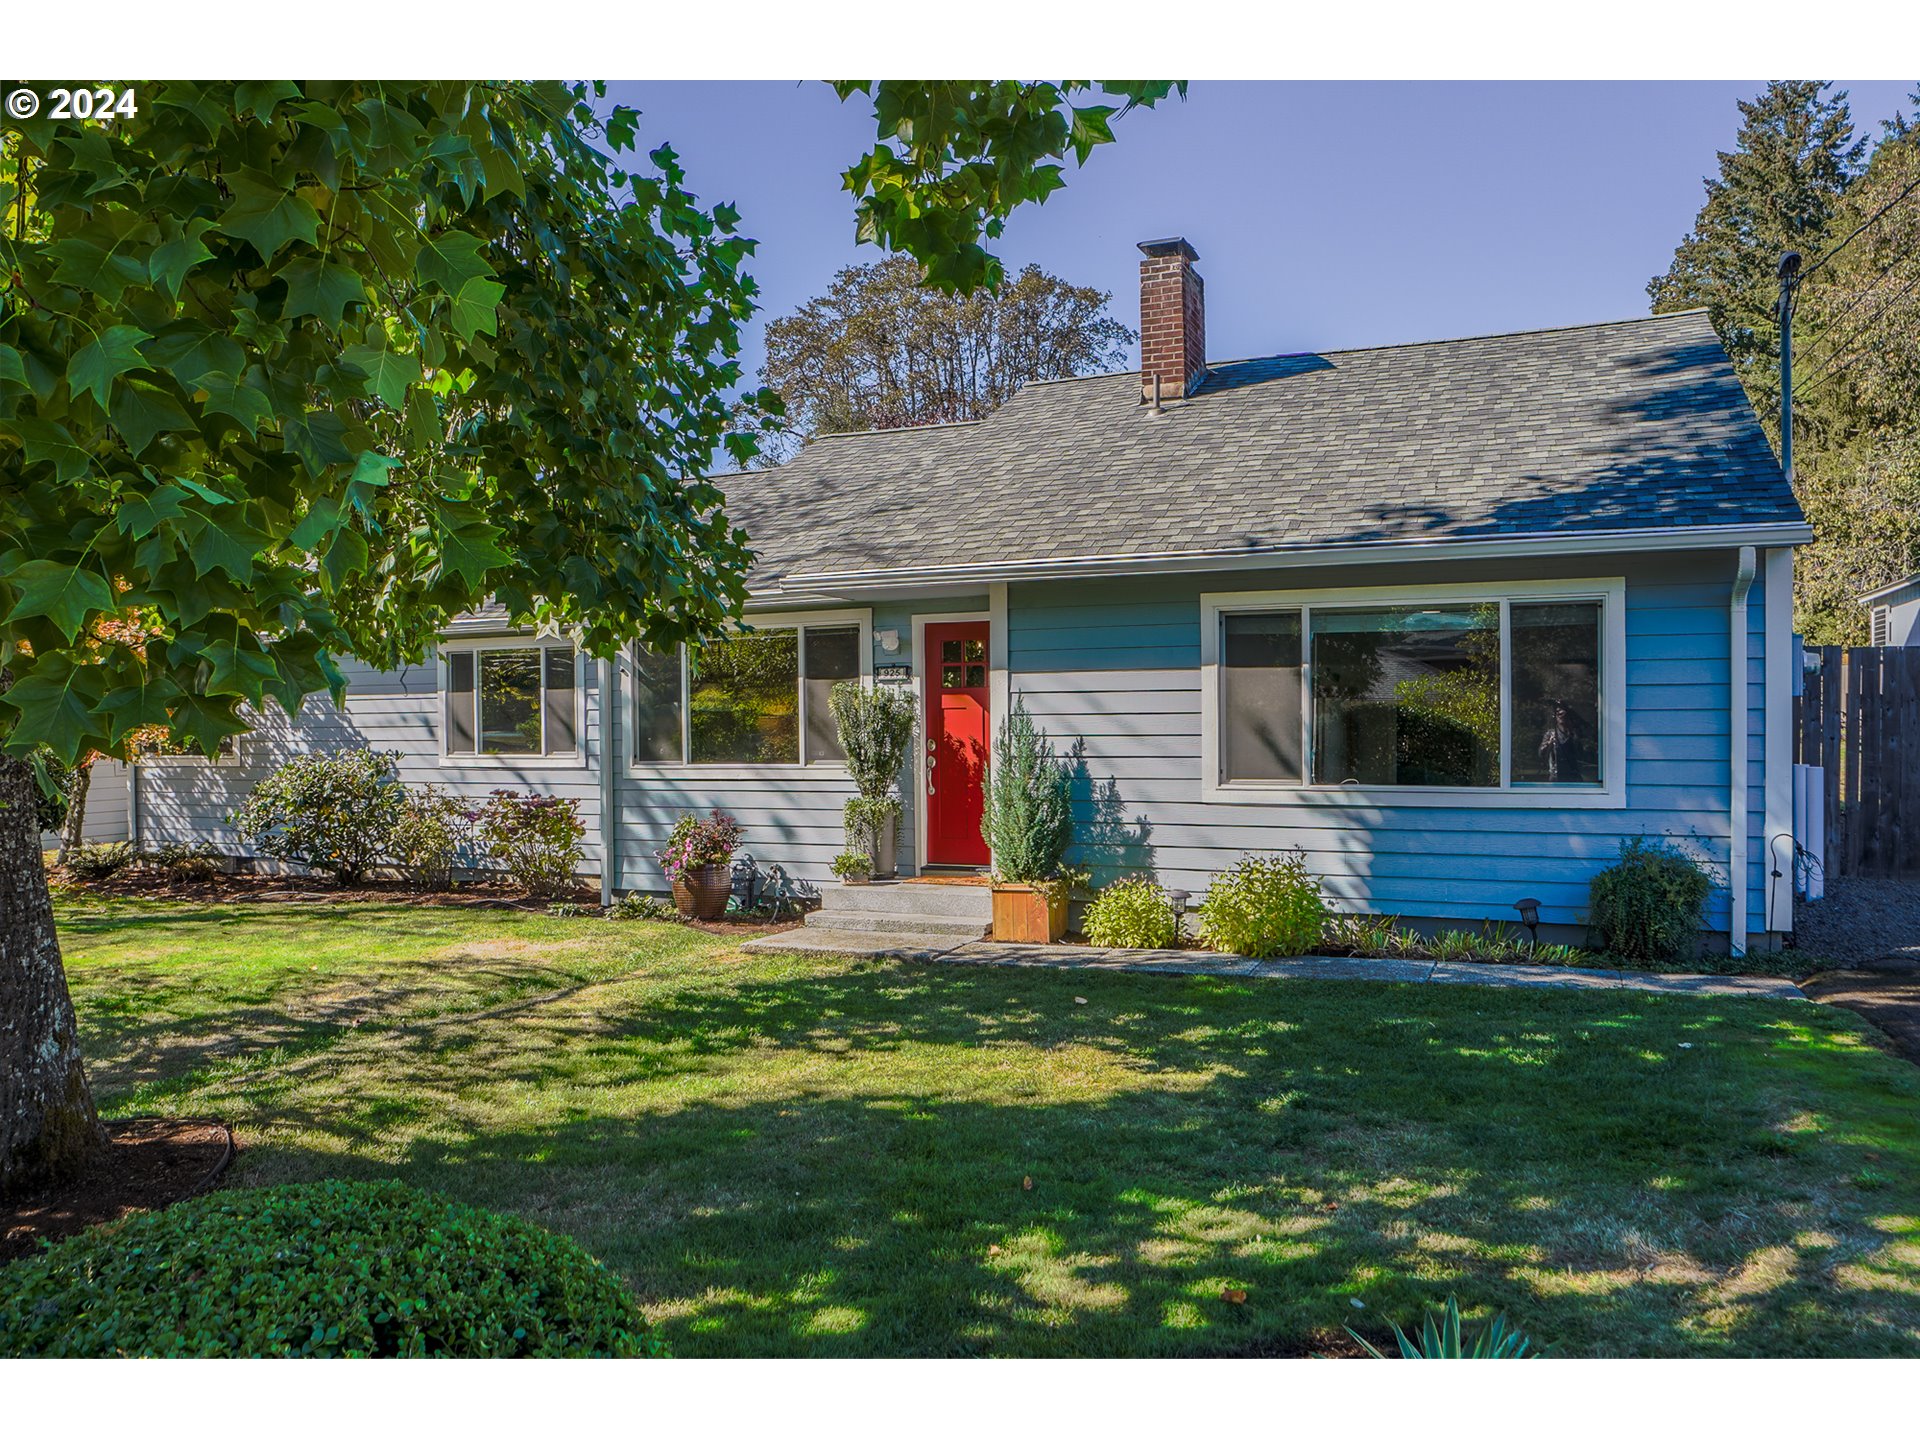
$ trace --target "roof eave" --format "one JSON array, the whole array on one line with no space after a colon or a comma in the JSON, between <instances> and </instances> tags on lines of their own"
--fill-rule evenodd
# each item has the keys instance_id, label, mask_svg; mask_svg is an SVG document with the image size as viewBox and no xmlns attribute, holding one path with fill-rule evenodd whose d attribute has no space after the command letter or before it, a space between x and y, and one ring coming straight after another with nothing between
<instances>
[{"instance_id":1,"label":"roof eave","mask_svg":"<svg viewBox=\"0 0 1920 1440\"><path fill-rule=\"evenodd\" d=\"M773 599L799 593L830 595L911 585L979 584L1101 576L1301 567L1325 563L1370 564L1425 560L1461 560L1607 553L1715 549L1748 545L1777 548L1808 544L1814 536L1805 522L1774 522L1461 538L1398 539L1216 550L1063 557L949 565L790 573L772 587L751 587L756 598Z\"/></svg>"}]
</instances>

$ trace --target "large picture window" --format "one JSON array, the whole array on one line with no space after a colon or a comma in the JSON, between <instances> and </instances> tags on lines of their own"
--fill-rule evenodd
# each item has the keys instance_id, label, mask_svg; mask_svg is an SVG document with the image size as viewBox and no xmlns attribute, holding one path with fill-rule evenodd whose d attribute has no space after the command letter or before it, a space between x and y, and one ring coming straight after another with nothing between
<instances>
[{"instance_id":1,"label":"large picture window","mask_svg":"<svg viewBox=\"0 0 1920 1440\"><path fill-rule=\"evenodd\" d=\"M633 761L638 764L759 765L829 764L845 761L828 701L833 685L861 677L862 629L858 623L802 623L780 626L760 621L760 628L666 655L640 647L634 652Z\"/></svg>"},{"instance_id":2,"label":"large picture window","mask_svg":"<svg viewBox=\"0 0 1920 1440\"><path fill-rule=\"evenodd\" d=\"M1461 585L1400 594L1348 592L1203 597L1211 693L1206 722L1210 796L1236 788L1289 788L1302 795L1387 791L1409 794L1605 794L1618 788L1622 751L1606 688L1620 682L1606 658L1621 596L1618 582L1595 582L1603 593L1551 593L1552 587L1524 583L1509 594L1474 595Z\"/></svg>"},{"instance_id":3,"label":"large picture window","mask_svg":"<svg viewBox=\"0 0 1920 1440\"><path fill-rule=\"evenodd\" d=\"M452 756L546 757L578 754L577 654L571 646L524 645L449 649L445 654L447 683L444 722L445 754Z\"/></svg>"}]
</instances>

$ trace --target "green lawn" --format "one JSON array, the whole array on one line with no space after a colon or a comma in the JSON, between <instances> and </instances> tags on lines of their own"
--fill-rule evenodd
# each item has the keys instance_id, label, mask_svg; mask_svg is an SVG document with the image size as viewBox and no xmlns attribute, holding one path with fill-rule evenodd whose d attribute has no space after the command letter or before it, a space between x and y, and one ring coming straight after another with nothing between
<instances>
[{"instance_id":1,"label":"green lawn","mask_svg":"<svg viewBox=\"0 0 1920 1440\"><path fill-rule=\"evenodd\" d=\"M1874 1048L1858 1020L1808 1003L980 969L741 954L726 942L674 926L383 905L313 908L64 901L61 926L97 1090L108 1112L216 1113L236 1122L245 1148L235 1183L391 1175L569 1232L628 1281L678 1354L1257 1354L1309 1349L1350 1322L1377 1336L1454 1291L1472 1314L1502 1309L1561 1354L1920 1354L1920 1071Z\"/></svg>"}]
</instances>

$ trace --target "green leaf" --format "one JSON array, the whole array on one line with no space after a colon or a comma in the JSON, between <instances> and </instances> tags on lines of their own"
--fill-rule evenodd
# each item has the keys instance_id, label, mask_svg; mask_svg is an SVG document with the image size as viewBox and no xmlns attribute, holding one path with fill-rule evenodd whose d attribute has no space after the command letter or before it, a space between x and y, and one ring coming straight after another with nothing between
<instances>
[{"instance_id":1,"label":"green leaf","mask_svg":"<svg viewBox=\"0 0 1920 1440\"><path fill-rule=\"evenodd\" d=\"M68 381L74 394L92 394L103 411L108 408L114 379L119 375L147 367L138 347L141 342L152 338L149 332L130 325L115 325L103 332L93 341L74 353L68 368Z\"/></svg>"},{"instance_id":2,"label":"green leaf","mask_svg":"<svg viewBox=\"0 0 1920 1440\"><path fill-rule=\"evenodd\" d=\"M91 571L49 559L35 559L20 566L7 577L21 596L6 617L11 624L33 616L45 616L71 641L79 634L90 614L113 609L113 594L105 579Z\"/></svg>"},{"instance_id":3,"label":"green leaf","mask_svg":"<svg viewBox=\"0 0 1920 1440\"><path fill-rule=\"evenodd\" d=\"M511 564L511 558L494 541L499 532L497 528L478 522L471 522L455 529L442 532L439 537L441 569L458 575L476 589L481 586L489 570Z\"/></svg>"},{"instance_id":4,"label":"green leaf","mask_svg":"<svg viewBox=\"0 0 1920 1440\"><path fill-rule=\"evenodd\" d=\"M151 384L132 381L121 384L115 391L110 408L110 414L114 428L120 432L129 452L135 456L142 455L158 434L193 431L196 427L171 394Z\"/></svg>"},{"instance_id":5,"label":"green leaf","mask_svg":"<svg viewBox=\"0 0 1920 1440\"><path fill-rule=\"evenodd\" d=\"M351 484L377 487L389 485L390 471L400 466L403 462L372 451L365 451L359 455L351 480Z\"/></svg>"},{"instance_id":6,"label":"green leaf","mask_svg":"<svg viewBox=\"0 0 1920 1440\"><path fill-rule=\"evenodd\" d=\"M257 556L271 543L271 537L252 526L237 509L219 515L195 517L201 521L190 543L189 552L196 574L203 577L215 570L223 571L242 584L251 580Z\"/></svg>"},{"instance_id":7,"label":"green leaf","mask_svg":"<svg viewBox=\"0 0 1920 1440\"><path fill-rule=\"evenodd\" d=\"M392 410L404 409L408 390L422 381L422 368L417 355L360 345L346 347L341 357L367 374L367 393L375 395Z\"/></svg>"},{"instance_id":8,"label":"green leaf","mask_svg":"<svg viewBox=\"0 0 1920 1440\"><path fill-rule=\"evenodd\" d=\"M288 302L283 312L283 319L311 314L331 325L339 325L346 305L365 302L365 287L360 275L349 267L321 257L311 257L291 263L281 271L289 286Z\"/></svg>"},{"instance_id":9,"label":"green leaf","mask_svg":"<svg viewBox=\"0 0 1920 1440\"><path fill-rule=\"evenodd\" d=\"M300 99L302 95L299 86L289 81L273 81L241 82L235 91L235 109L238 117L255 116L264 123L270 123L275 108L283 102Z\"/></svg>"},{"instance_id":10,"label":"green leaf","mask_svg":"<svg viewBox=\"0 0 1920 1440\"><path fill-rule=\"evenodd\" d=\"M436 236L425 237L415 261L415 274L422 285L436 285L450 295L457 296L468 281L491 277L495 272L480 252L481 242L477 236L465 231L451 230Z\"/></svg>"},{"instance_id":11,"label":"green leaf","mask_svg":"<svg viewBox=\"0 0 1920 1440\"><path fill-rule=\"evenodd\" d=\"M176 482L191 491L209 504L222 505L233 503L231 497L212 489L190 476L181 475L174 478Z\"/></svg>"},{"instance_id":12,"label":"green leaf","mask_svg":"<svg viewBox=\"0 0 1920 1440\"><path fill-rule=\"evenodd\" d=\"M136 539L142 539L162 523L181 518L187 492L174 484L164 484L149 496L137 497L122 504L114 519L118 529Z\"/></svg>"},{"instance_id":13,"label":"green leaf","mask_svg":"<svg viewBox=\"0 0 1920 1440\"><path fill-rule=\"evenodd\" d=\"M55 278L97 297L107 307L117 306L129 285L145 283L149 279L146 264L130 255L120 253L126 238L118 236L108 245L86 235L55 241L45 248L56 259Z\"/></svg>"},{"instance_id":14,"label":"green leaf","mask_svg":"<svg viewBox=\"0 0 1920 1440\"><path fill-rule=\"evenodd\" d=\"M224 375L209 375L202 380L208 398L201 402L201 410L208 415L225 415L239 423L250 437L257 435L261 427L270 423L274 418L269 399L263 392L253 386Z\"/></svg>"},{"instance_id":15,"label":"green leaf","mask_svg":"<svg viewBox=\"0 0 1920 1440\"><path fill-rule=\"evenodd\" d=\"M16 436L22 441L28 463L47 461L54 463L57 480L62 484L79 480L87 474L91 464L90 453L76 443L72 434L60 425L35 419L16 418L9 423Z\"/></svg>"},{"instance_id":16,"label":"green leaf","mask_svg":"<svg viewBox=\"0 0 1920 1440\"><path fill-rule=\"evenodd\" d=\"M20 351L10 346L0 345L0 381L10 381L24 386L28 383Z\"/></svg>"},{"instance_id":17,"label":"green leaf","mask_svg":"<svg viewBox=\"0 0 1920 1440\"><path fill-rule=\"evenodd\" d=\"M189 271L196 265L213 257L213 253L200 238L213 227L213 221L197 216L188 220L182 233L157 246L147 260L151 283L162 286L170 296L177 298Z\"/></svg>"},{"instance_id":18,"label":"green leaf","mask_svg":"<svg viewBox=\"0 0 1920 1440\"><path fill-rule=\"evenodd\" d=\"M264 259L271 261L285 245L296 239L311 245L316 242L319 215L307 201L289 190L266 185L242 176L231 181L236 200L221 217L218 227L223 232L248 241Z\"/></svg>"},{"instance_id":19,"label":"green leaf","mask_svg":"<svg viewBox=\"0 0 1920 1440\"><path fill-rule=\"evenodd\" d=\"M20 713L7 740L7 749L18 755L38 745L47 745L62 761L71 764L96 736L95 705L105 684L99 665L74 666L66 657L56 654L37 658L32 671L14 683L0 698L0 702Z\"/></svg>"},{"instance_id":20,"label":"green leaf","mask_svg":"<svg viewBox=\"0 0 1920 1440\"><path fill-rule=\"evenodd\" d=\"M505 286L493 280L473 279L466 282L454 298L450 318L463 341L471 341L476 333L483 332L491 335L497 333L497 309L505 294Z\"/></svg>"},{"instance_id":21,"label":"green leaf","mask_svg":"<svg viewBox=\"0 0 1920 1440\"><path fill-rule=\"evenodd\" d=\"M314 501L307 514L291 532L290 542L303 551L313 552L318 550L321 544L339 528L346 509L340 498L324 496Z\"/></svg>"}]
</instances>

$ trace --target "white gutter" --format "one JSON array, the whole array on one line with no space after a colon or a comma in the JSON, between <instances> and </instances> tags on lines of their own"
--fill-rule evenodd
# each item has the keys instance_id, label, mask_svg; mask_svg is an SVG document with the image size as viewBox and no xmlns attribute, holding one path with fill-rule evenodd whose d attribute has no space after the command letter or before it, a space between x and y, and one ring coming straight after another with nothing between
<instances>
[{"instance_id":1,"label":"white gutter","mask_svg":"<svg viewBox=\"0 0 1920 1440\"><path fill-rule=\"evenodd\" d=\"M1176 552L1147 552L830 572L798 572L782 577L781 585L753 593L762 600L778 599L789 586L826 594L910 584L972 583L1086 577L1105 574L1173 573L1306 566L1320 563L1361 564L1446 560L1709 549L1742 546L1784 547L1811 543L1813 530L1803 522L1752 525L1659 527L1566 533L1543 533L1469 539L1389 539L1333 544L1285 545Z\"/></svg>"},{"instance_id":2,"label":"white gutter","mask_svg":"<svg viewBox=\"0 0 1920 1440\"><path fill-rule=\"evenodd\" d=\"M1730 759L1729 786L1730 832L1729 873L1731 909L1729 939L1730 956L1737 959L1747 953L1748 747L1748 692L1747 669L1748 628L1747 599L1756 571L1756 551L1752 545L1741 547L1729 601Z\"/></svg>"},{"instance_id":3,"label":"white gutter","mask_svg":"<svg viewBox=\"0 0 1920 1440\"><path fill-rule=\"evenodd\" d=\"M618 740L618 693L612 661L603 657L599 662L600 710L600 842L602 853L600 893L602 907L612 905L617 879L617 847L618 825L616 784L619 749Z\"/></svg>"}]
</instances>

